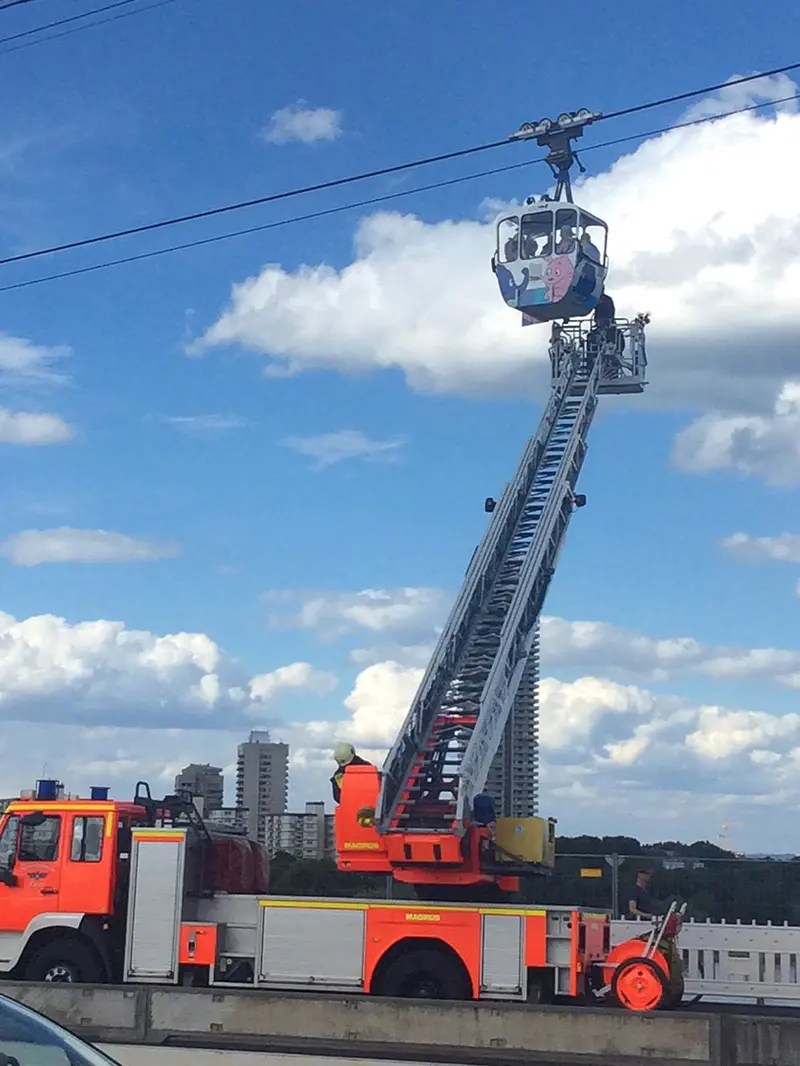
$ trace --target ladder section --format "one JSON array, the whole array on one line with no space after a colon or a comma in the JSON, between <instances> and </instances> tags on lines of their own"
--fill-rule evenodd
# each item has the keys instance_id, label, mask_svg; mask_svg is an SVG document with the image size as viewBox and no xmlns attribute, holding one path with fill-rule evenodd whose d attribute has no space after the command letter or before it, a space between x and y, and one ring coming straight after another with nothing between
<instances>
[{"instance_id":1,"label":"ladder section","mask_svg":"<svg viewBox=\"0 0 800 1066\"><path fill-rule=\"evenodd\" d=\"M538 622L576 504L574 489L586 454L588 434L597 405L597 392L600 379L600 366L596 363L587 380L576 381L565 410L564 423L571 422L568 437L544 498L540 502L539 517L497 640L497 649L480 696L480 712L460 767L454 828L460 829L470 816L474 797L482 789L493 758L500 744L509 715L532 653L538 656ZM563 436L558 436L558 444L565 442Z\"/></svg>"},{"instance_id":2,"label":"ladder section","mask_svg":"<svg viewBox=\"0 0 800 1066\"><path fill-rule=\"evenodd\" d=\"M536 567L551 554L548 549L562 502L568 502L570 513L574 503L567 459L573 457L576 426L583 427L582 414L595 394L597 374L581 381L576 376L577 359L563 360L562 372L535 437L530 441L514 480L504 494L495 517L471 565L462 592L450 620L399 738L386 763L380 827L383 831L452 831L463 826L463 805L460 801L461 772L478 730L483 752L486 731L482 726L484 691L500 654L505 658L509 612L518 620L515 605L541 583L541 601L550 579L538 583ZM509 703L494 741L488 762L498 749L510 707ZM534 634L532 629L525 642L512 641L513 648L526 656ZM459 614L467 591L471 612ZM494 550L490 553L483 551L488 540ZM538 603L533 618L534 625L542 603ZM387 784L393 785L393 796L388 795Z\"/></svg>"},{"instance_id":3,"label":"ladder section","mask_svg":"<svg viewBox=\"0 0 800 1066\"><path fill-rule=\"evenodd\" d=\"M384 764L381 790L376 811L377 826L381 832L387 831L401 793L428 738L459 663L463 657L479 616L484 607L504 562L516 528L522 516L549 437L556 427L561 407L574 383L578 362L575 358L561 360L548 403L536 433L528 442L513 481L506 488L472 557L460 590L405 720Z\"/></svg>"}]
</instances>

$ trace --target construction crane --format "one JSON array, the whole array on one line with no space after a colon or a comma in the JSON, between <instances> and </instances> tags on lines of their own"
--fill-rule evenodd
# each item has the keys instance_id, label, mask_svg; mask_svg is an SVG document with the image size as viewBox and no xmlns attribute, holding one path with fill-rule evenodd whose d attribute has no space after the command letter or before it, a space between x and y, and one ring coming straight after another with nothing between
<instances>
[{"instance_id":1,"label":"construction crane","mask_svg":"<svg viewBox=\"0 0 800 1066\"><path fill-rule=\"evenodd\" d=\"M642 392L646 384L645 314L630 320L617 318L604 288L607 271L606 223L573 203L569 170L578 160L570 144L597 115L584 111L524 126L512 136L550 147L548 159L556 179L556 198L528 199L520 210L503 213L497 221L497 247L491 262L504 300L522 313L522 325L550 321L551 392L538 428L525 447L518 469L498 501L488 497L484 507L491 517L410 708L380 774L371 766L351 766L345 773L336 823L338 865L341 869L390 873L429 897L473 895L481 888L514 891L521 873L543 871L553 863L554 823L514 811L514 703L524 677L535 682L538 669L538 622L573 512L587 501L576 489L599 396ZM495 834L475 817L475 800L483 791L499 750L503 752L501 810ZM595 311L594 321L574 320Z\"/></svg>"},{"instance_id":2,"label":"construction crane","mask_svg":"<svg viewBox=\"0 0 800 1066\"><path fill-rule=\"evenodd\" d=\"M719 835L720 843L720 847L726 851L731 851L730 842L730 830L742 826L742 822L724 822L721 827L721 831Z\"/></svg>"}]
</instances>

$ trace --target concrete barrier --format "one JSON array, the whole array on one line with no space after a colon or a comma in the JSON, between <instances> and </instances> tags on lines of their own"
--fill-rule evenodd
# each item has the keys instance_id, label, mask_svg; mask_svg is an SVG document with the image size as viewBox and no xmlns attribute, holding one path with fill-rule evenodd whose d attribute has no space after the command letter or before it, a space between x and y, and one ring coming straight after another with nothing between
<instances>
[{"instance_id":1,"label":"concrete barrier","mask_svg":"<svg viewBox=\"0 0 800 1066\"><path fill-rule=\"evenodd\" d=\"M15 984L3 982L0 991L29 1005L92 1042L192 1048L211 1048L401 1059L434 1063L566 1063L585 1066L718 1066L800 1066L800 1018L671 1011L644 1015L606 1008L532 1007L517 1004L451 1003L208 989Z\"/></svg>"}]
</instances>

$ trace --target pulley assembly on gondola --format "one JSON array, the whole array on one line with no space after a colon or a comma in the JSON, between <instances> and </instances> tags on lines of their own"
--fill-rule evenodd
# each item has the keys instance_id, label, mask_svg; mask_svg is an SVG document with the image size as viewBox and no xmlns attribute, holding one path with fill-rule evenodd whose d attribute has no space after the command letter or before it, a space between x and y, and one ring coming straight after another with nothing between
<instances>
[{"instance_id":1,"label":"pulley assembly on gondola","mask_svg":"<svg viewBox=\"0 0 800 1066\"><path fill-rule=\"evenodd\" d=\"M524 325L586 316L594 310L603 294L608 264L606 252L607 227L605 222L573 202L570 171L573 164L584 170L570 142L582 136L584 127L601 118L600 114L584 109L574 113L564 113L555 120L543 119L536 124L526 123L510 138L516 140L536 139L536 143L549 149L546 159L556 179L555 196L529 197L520 212L504 212L496 221L497 245L492 264L503 297L508 305L522 312Z\"/></svg>"}]
</instances>

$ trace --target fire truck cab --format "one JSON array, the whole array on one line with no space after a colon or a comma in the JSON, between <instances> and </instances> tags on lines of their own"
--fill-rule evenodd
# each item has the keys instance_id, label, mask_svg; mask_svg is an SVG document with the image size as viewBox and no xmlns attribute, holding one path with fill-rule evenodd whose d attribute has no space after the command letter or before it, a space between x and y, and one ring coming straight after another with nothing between
<instances>
[{"instance_id":1,"label":"fire truck cab","mask_svg":"<svg viewBox=\"0 0 800 1066\"><path fill-rule=\"evenodd\" d=\"M241 871L231 859L230 847L252 854L259 846L243 839L214 839L190 801L176 795L154 802L146 785L139 784L134 802L109 800L107 788L95 788L89 799L64 796L62 787L56 781L39 781L36 788L11 803L0 819L0 972L27 980L100 983L122 979L128 912L134 835L165 825L181 825L186 853L185 889L201 894L214 890L216 881ZM259 877L240 878L233 888L267 890L266 853L261 858ZM227 862L227 871L220 871L221 862Z\"/></svg>"}]
</instances>

